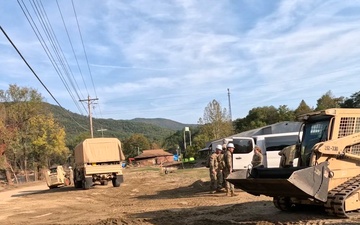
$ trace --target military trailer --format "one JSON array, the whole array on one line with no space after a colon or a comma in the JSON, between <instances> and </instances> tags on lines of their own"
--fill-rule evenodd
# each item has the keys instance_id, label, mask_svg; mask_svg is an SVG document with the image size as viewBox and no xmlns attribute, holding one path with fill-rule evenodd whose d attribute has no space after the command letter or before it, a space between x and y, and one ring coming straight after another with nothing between
<instances>
[{"instance_id":1,"label":"military trailer","mask_svg":"<svg viewBox=\"0 0 360 225\"><path fill-rule=\"evenodd\" d=\"M107 185L110 180L114 187L119 187L123 181L122 162L126 159L122 151L120 141L116 138L93 138L91 139L86 139L75 147L74 152L75 165L74 170L74 184L75 188L79 188L88 189L95 184L98 183L102 185Z\"/></svg>"},{"instance_id":2,"label":"military trailer","mask_svg":"<svg viewBox=\"0 0 360 225\"><path fill-rule=\"evenodd\" d=\"M72 172L71 167L69 167L69 171L65 171L63 167L64 166L58 165L48 168L50 169L44 172L44 174L47 185L50 189L55 188L61 186L68 186L72 184L73 176L72 178L73 173Z\"/></svg>"}]
</instances>

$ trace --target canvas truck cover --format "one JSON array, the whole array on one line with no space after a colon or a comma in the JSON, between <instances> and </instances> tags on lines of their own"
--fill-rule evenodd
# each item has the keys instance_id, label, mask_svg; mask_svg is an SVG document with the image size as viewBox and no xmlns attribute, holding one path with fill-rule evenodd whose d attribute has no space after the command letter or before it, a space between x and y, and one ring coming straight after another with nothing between
<instances>
[{"instance_id":1,"label":"canvas truck cover","mask_svg":"<svg viewBox=\"0 0 360 225\"><path fill-rule=\"evenodd\" d=\"M120 141L116 138L93 138L91 139L87 139L82 142L76 146L74 150L75 162L76 164L91 163L101 162L120 161L125 160L125 157L122 151Z\"/></svg>"}]
</instances>

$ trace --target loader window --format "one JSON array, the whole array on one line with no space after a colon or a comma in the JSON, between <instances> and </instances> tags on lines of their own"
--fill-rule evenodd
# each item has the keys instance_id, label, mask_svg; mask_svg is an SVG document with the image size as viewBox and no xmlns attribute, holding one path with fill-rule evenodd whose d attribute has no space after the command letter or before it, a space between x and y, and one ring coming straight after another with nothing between
<instances>
[{"instance_id":1,"label":"loader window","mask_svg":"<svg viewBox=\"0 0 360 225\"><path fill-rule=\"evenodd\" d=\"M253 145L251 140L245 139L234 139L233 142L235 148L233 153L244 154L250 153L253 149L254 146Z\"/></svg>"},{"instance_id":2,"label":"loader window","mask_svg":"<svg viewBox=\"0 0 360 225\"><path fill-rule=\"evenodd\" d=\"M325 120L317 121L310 122L305 124L303 132L303 137L301 145L301 157L302 163L300 163L304 166L308 166L310 158L312 147L316 144L323 141L328 140L328 128L330 121L330 116L329 118Z\"/></svg>"},{"instance_id":3,"label":"loader window","mask_svg":"<svg viewBox=\"0 0 360 225\"><path fill-rule=\"evenodd\" d=\"M265 141L266 151L279 151L286 147L291 145L295 145L298 141L299 138L298 135L291 135L287 136L271 137L269 137L265 138Z\"/></svg>"}]
</instances>

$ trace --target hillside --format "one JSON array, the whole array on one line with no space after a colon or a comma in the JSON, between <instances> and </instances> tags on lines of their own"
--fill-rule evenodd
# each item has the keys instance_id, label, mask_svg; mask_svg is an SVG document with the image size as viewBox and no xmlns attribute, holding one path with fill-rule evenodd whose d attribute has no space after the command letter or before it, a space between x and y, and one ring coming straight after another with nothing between
<instances>
[{"instance_id":1,"label":"hillside","mask_svg":"<svg viewBox=\"0 0 360 225\"><path fill-rule=\"evenodd\" d=\"M156 119L156 122L151 123L146 120L148 119L141 119L145 122L138 120L125 120L101 119L93 118L93 129L94 137L101 137L102 135L105 137L116 137L120 139L127 138L133 134L138 133L142 134L152 140L162 140L175 132L177 127L181 127L180 129L188 125L165 119ZM52 104L44 103L49 109L49 111L53 113L56 120L65 127L67 137L65 138L69 140L84 132L90 133L89 122L88 117L71 112L61 107ZM150 119L148 120L152 121L154 120ZM102 128L103 132L100 132Z\"/></svg>"},{"instance_id":2,"label":"hillside","mask_svg":"<svg viewBox=\"0 0 360 225\"><path fill-rule=\"evenodd\" d=\"M150 124L161 127L176 131L184 129L184 127L192 127L197 125L191 124L185 124L177 122L172 120L160 118L136 118L129 121L140 122Z\"/></svg>"}]
</instances>

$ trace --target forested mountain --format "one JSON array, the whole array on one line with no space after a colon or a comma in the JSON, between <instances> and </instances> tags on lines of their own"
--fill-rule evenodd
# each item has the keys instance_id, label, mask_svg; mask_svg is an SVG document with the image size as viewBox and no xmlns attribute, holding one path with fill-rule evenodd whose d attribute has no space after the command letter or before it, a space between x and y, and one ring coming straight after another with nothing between
<instances>
[{"instance_id":1,"label":"forested mountain","mask_svg":"<svg viewBox=\"0 0 360 225\"><path fill-rule=\"evenodd\" d=\"M175 131L184 129L184 127L192 127L197 125L191 124L185 124L177 122L172 120L160 118L136 118L129 121L140 122L150 124L165 128L170 129Z\"/></svg>"},{"instance_id":2,"label":"forested mountain","mask_svg":"<svg viewBox=\"0 0 360 225\"><path fill-rule=\"evenodd\" d=\"M136 133L142 134L151 140L162 140L175 132L178 127L184 128L186 125L174 121L163 119L156 119L154 123L145 122L147 119L137 120L125 120L101 119L93 118L93 131L94 137L101 137L102 135L105 137L116 137L122 140ZM52 104L44 103L54 115L54 117L59 123L65 127L66 135L66 139L69 140L77 136L82 133L90 133L89 119L88 117L71 112L61 107Z\"/></svg>"}]
</instances>

